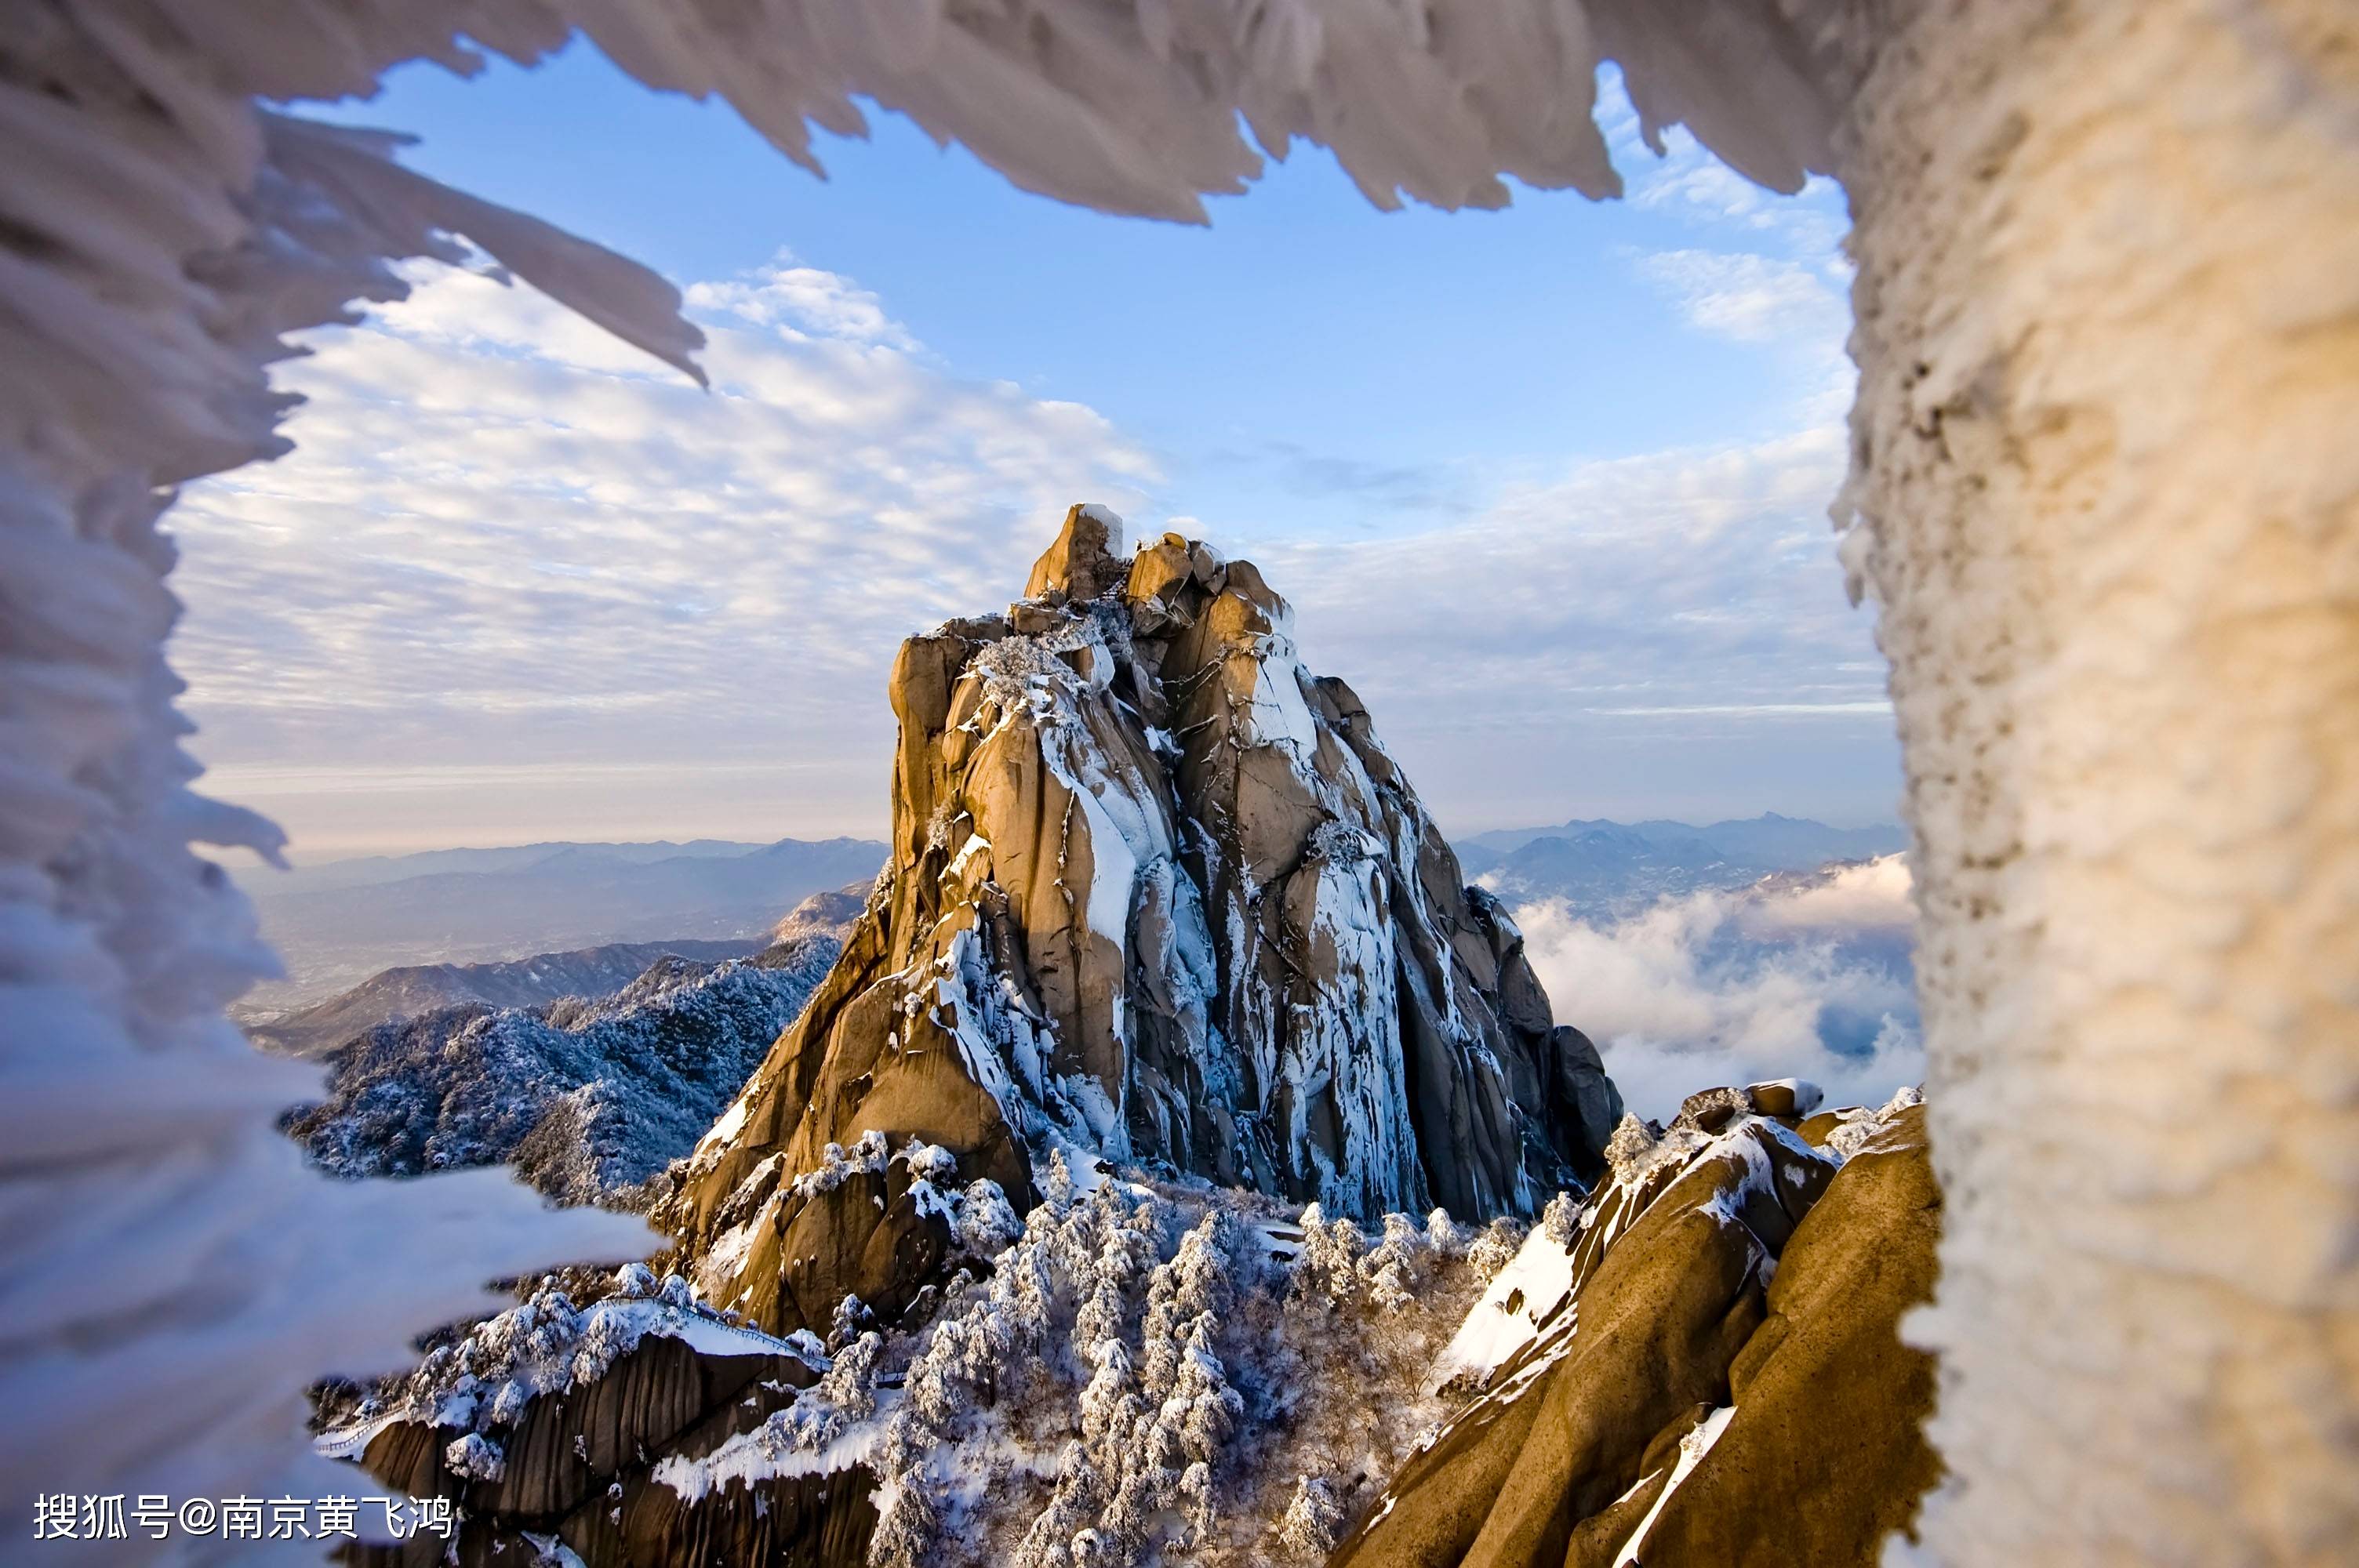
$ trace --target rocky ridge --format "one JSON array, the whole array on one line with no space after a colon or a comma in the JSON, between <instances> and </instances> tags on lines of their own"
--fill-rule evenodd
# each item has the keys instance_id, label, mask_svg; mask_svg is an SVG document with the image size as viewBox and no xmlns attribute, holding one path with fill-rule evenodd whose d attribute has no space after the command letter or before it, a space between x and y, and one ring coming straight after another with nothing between
<instances>
[{"instance_id":1,"label":"rocky ridge","mask_svg":"<svg viewBox=\"0 0 2359 1568\"><path fill-rule=\"evenodd\" d=\"M595 998L610 995L631 982L659 959L671 957L706 964L751 956L766 945L755 940L613 944L496 961L398 966L381 970L359 985L320 1002L242 1026L249 1039L267 1051L319 1058L371 1029L445 1009L473 1004L493 1009L530 1009L569 997Z\"/></svg>"},{"instance_id":2,"label":"rocky ridge","mask_svg":"<svg viewBox=\"0 0 2359 1568\"><path fill-rule=\"evenodd\" d=\"M769 940L774 945L812 935L826 935L839 942L845 940L865 909L868 896L874 890L875 879L872 877L839 888L810 894L781 918L771 930Z\"/></svg>"},{"instance_id":3,"label":"rocky ridge","mask_svg":"<svg viewBox=\"0 0 2359 1568\"><path fill-rule=\"evenodd\" d=\"M614 995L597 999L569 997L534 1008L447 1007L367 1029L322 1058L330 1069L327 1098L290 1113L286 1127L317 1164L346 1177L401 1175L511 1161L527 1181L566 1202L642 1203L636 1189L687 1152L813 992L841 950L833 937L814 935L775 946L753 957L710 964L664 954Z\"/></svg>"},{"instance_id":4,"label":"rocky ridge","mask_svg":"<svg viewBox=\"0 0 2359 1568\"><path fill-rule=\"evenodd\" d=\"M951 622L903 644L890 685L899 729L888 865L827 982L683 1170L657 1217L708 1295L777 1332L822 1321L867 1258L902 1249L940 1251L944 1221L795 1182L869 1130L951 1150L962 1181L988 1180L1027 1207L1036 1162L1055 1147L1365 1217L1440 1206L1467 1217L1534 1213L1555 1191L1595 1176L1620 1104L1588 1040L1555 1021L1513 924L1495 899L1473 888L1348 686L1300 668L1288 605L1252 565L1171 534L1123 559L1116 520L1098 507L1075 507L1007 613Z\"/></svg>"},{"instance_id":5,"label":"rocky ridge","mask_svg":"<svg viewBox=\"0 0 2359 1568\"><path fill-rule=\"evenodd\" d=\"M1874 1563L1888 1533L1908 1528L1940 1466L1919 1430L1933 1401L1931 1358L1898 1342L1899 1315L1930 1297L1940 1216L1920 1101L1908 1090L1885 1108L1816 1114L1808 1086L1781 1085L1695 1095L1661 1137L1631 1119L1614 1138L1613 1175L1587 1202L1570 1242L1536 1230L1438 1362L1434 1373L1475 1393L1373 1502L1331 1559L1332 1568L1596 1568Z\"/></svg>"}]
</instances>

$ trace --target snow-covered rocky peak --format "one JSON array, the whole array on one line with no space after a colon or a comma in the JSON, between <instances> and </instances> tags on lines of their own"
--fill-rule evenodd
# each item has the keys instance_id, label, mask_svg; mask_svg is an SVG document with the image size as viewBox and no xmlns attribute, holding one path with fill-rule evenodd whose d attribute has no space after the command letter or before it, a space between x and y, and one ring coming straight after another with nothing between
<instances>
[{"instance_id":1,"label":"snow-covered rocky peak","mask_svg":"<svg viewBox=\"0 0 2359 1568\"><path fill-rule=\"evenodd\" d=\"M923 1217L775 1195L868 1131L950 1150L962 1183L989 1178L1023 1205L1037 1164L1056 1148L1368 1216L1444 1206L1464 1217L1535 1213L1560 1187L1595 1179L1621 1105L1588 1040L1554 1021L1515 926L1494 899L1464 885L1457 862L1350 688L1298 663L1289 607L1252 565L1170 534L1122 558L1120 521L1100 507L1076 507L1007 612L948 622L903 644L890 687L900 730L887 870L826 984L690 1162L659 1218L708 1281L716 1253L736 1272L721 1295L777 1329L821 1324L856 1281L893 1297L910 1272L887 1266Z\"/></svg>"}]
</instances>

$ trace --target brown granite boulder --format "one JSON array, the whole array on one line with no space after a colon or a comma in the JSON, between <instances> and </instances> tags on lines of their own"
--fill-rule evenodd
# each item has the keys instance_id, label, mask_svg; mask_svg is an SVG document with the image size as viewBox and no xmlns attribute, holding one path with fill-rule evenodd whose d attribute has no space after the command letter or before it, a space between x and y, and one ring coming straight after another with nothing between
<instances>
[{"instance_id":1,"label":"brown granite boulder","mask_svg":"<svg viewBox=\"0 0 2359 1568\"><path fill-rule=\"evenodd\" d=\"M1505 1568L1607 1568L1634 1555L1647 1568L1803 1568L1877 1563L1884 1537L1908 1526L1940 1467L1919 1431L1934 1394L1930 1360L1898 1341L1900 1314L1930 1294L1940 1212L1919 1107L1852 1114L1874 1122L1846 1163L1757 1115L1724 1119L1725 1098L1706 1096L1656 1145L1640 1128L1616 1138L1616 1175L1593 1196L1571 1254L1571 1296L1383 1493L1330 1563Z\"/></svg>"},{"instance_id":2,"label":"brown granite boulder","mask_svg":"<svg viewBox=\"0 0 2359 1568\"><path fill-rule=\"evenodd\" d=\"M1082 600L1096 599L1124 585L1131 568L1120 554L1119 524L1103 508L1078 504L1070 508L1058 537L1034 564L1024 594L1028 600L1060 594Z\"/></svg>"},{"instance_id":3,"label":"brown granite boulder","mask_svg":"<svg viewBox=\"0 0 2359 1568\"><path fill-rule=\"evenodd\" d=\"M512 1418L489 1428L499 1460L495 1473L466 1473L453 1465L450 1447L472 1428L442 1420L436 1395L377 1428L354 1456L391 1496L451 1498L465 1520L454 1541L426 1532L397 1544L349 1548L341 1560L372 1568L424 1568L454 1561L465 1567L543 1561L539 1541L558 1541L601 1568L663 1568L710 1561L854 1564L873 1521L864 1478L771 1478L690 1501L650 1477L658 1459L701 1456L790 1405L817 1376L803 1356L711 1325L717 1344L696 1338L697 1314L676 1309L668 1330L648 1333L595 1373L533 1394Z\"/></svg>"},{"instance_id":4,"label":"brown granite boulder","mask_svg":"<svg viewBox=\"0 0 2359 1568\"><path fill-rule=\"evenodd\" d=\"M1560 1330L1546 1323L1526 1353L1500 1367L1480 1396L1388 1486L1378 1509L1331 1560L1357 1568L1560 1564L1582 1521L1609 1510L1644 1476L1644 1460L1670 1427L1726 1402L1730 1367L1767 1314L1767 1289L1776 1260L1834 1168L1772 1122L1749 1118L1713 1139L1687 1131L1599 1189L1572 1255L1575 1286Z\"/></svg>"},{"instance_id":5,"label":"brown granite boulder","mask_svg":"<svg viewBox=\"0 0 2359 1568\"><path fill-rule=\"evenodd\" d=\"M1919 1106L1894 1114L1848 1162L1788 1242L1767 1295L1767 1315L1730 1366L1734 1418L1658 1515L1643 1543L1647 1568L1705 1568L1723 1564L1876 1564L1886 1536L1911 1527L1919 1499L1940 1477L1940 1465L1919 1430L1934 1406L1933 1358L1901 1343L1896 1328L1901 1314L1932 1296L1941 1207Z\"/></svg>"}]
</instances>

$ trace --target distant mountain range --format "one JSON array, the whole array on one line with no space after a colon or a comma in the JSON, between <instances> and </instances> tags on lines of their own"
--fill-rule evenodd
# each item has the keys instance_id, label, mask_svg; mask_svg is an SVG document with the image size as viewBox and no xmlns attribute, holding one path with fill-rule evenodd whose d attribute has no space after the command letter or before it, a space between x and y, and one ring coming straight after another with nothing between
<instances>
[{"instance_id":1,"label":"distant mountain range","mask_svg":"<svg viewBox=\"0 0 2359 1568\"><path fill-rule=\"evenodd\" d=\"M258 870L238 873L288 968L290 980L257 989L238 1011L248 1025L315 1002L391 966L470 963L614 944L662 944L678 953L681 944L745 942L756 946L784 913L812 893L874 878L886 852L879 841L841 838L754 845L712 841L618 845L556 843L335 861L287 873Z\"/></svg>"},{"instance_id":2,"label":"distant mountain range","mask_svg":"<svg viewBox=\"0 0 2359 1568\"><path fill-rule=\"evenodd\" d=\"M255 1043L289 1055L314 1056L330 1051L375 1026L465 1003L506 1010L532 1008L568 996L601 999L622 989L666 957L709 963L752 955L765 945L756 939L737 941L615 944L488 963L404 966L385 969L354 988L265 1022L249 1023L245 1032Z\"/></svg>"},{"instance_id":3,"label":"distant mountain range","mask_svg":"<svg viewBox=\"0 0 2359 1568\"><path fill-rule=\"evenodd\" d=\"M1577 819L1557 827L1494 830L1455 841L1463 873L1512 903L1539 898L1562 898L1585 913L1623 914L1662 898L1702 890L1741 888L1772 873L1814 871L1829 862L1868 859L1906 849L1907 833L1895 825L1846 828L1767 813L1760 817L1698 826L1660 819L1631 824Z\"/></svg>"},{"instance_id":4,"label":"distant mountain range","mask_svg":"<svg viewBox=\"0 0 2359 1568\"><path fill-rule=\"evenodd\" d=\"M324 1057L332 1070L325 1101L289 1113L287 1129L322 1167L343 1176L401 1175L513 1160L526 1180L566 1202L614 1201L692 1146L824 978L842 949L832 935L810 935L713 965L663 954L612 996L498 1009L468 1002L382 1023L340 1044Z\"/></svg>"},{"instance_id":5,"label":"distant mountain range","mask_svg":"<svg viewBox=\"0 0 2359 1568\"><path fill-rule=\"evenodd\" d=\"M617 843L548 841L518 846L437 849L394 856L364 856L298 866L284 873L248 873L249 890L282 894L371 886L440 873L470 874L523 871L560 855L581 851L628 864L645 864L677 859L734 859L770 847L756 841L699 840Z\"/></svg>"},{"instance_id":6,"label":"distant mountain range","mask_svg":"<svg viewBox=\"0 0 2359 1568\"><path fill-rule=\"evenodd\" d=\"M870 883L866 881L805 898L766 935L746 939L611 944L491 962L400 966L381 970L355 987L310 1005L245 1023L246 1033L256 1044L285 1054L321 1056L372 1028L452 1007L476 1005L498 1009L531 1009L565 998L601 1000L623 989L666 958L708 964L756 955L766 946L816 935L840 941L861 911Z\"/></svg>"},{"instance_id":7,"label":"distant mountain range","mask_svg":"<svg viewBox=\"0 0 2359 1568\"><path fill-rule=\"evenodd\" d=\"M756 950L787 911L811 894L869 881L886 855L881 842L842 838L756 844L709 839L613 844L560 842L342 860L280 873L258 869L238 873L291 978L255 991L234 1011L258 1036L283 1028L282 1049L308 1050L335 1044L366 1022L466 1000L526 1007L557 995L612 990L657 951L712 960ZM1658 819L1626 825L1601 819L1477 833L1454 841L1464 874L1510 902L1561 897L1584 914L1625 914L1668 895L1745 886L1771 872L1812 871L1831 861L1867 859L1906 848L1907 833L1895 825L1848 827L1767 814L1701 826ZM285 1016L378 979L386 997L366 999L353 1018L299 1022ZM527 971L568 954L596 969L544 995ZM507 971L453 978L441 970L488 966Z\"/></svg>"}]
</instances>

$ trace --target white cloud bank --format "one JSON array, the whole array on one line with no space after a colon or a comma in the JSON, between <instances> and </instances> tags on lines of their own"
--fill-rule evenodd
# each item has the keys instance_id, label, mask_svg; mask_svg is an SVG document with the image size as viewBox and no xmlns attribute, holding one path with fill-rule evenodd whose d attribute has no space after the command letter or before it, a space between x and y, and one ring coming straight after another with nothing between
<instances>
[{"instance_id":1,"label":"white cloud bank","mask_svg":"<svg viewBox=\"0 0 2359 1568\"><path fill-rule=\"evenodd\" d=\"M173 517L185 554L176 583L190 609L175 644L217 792L286 816L298 837L344 848L722 832L875 830L880 824L892 720L883 697L893 649L911 630L1008 600L1064 505L1083 498L1136 506L1155 464L1092 409L951 373L914 343L872 293L785 258L744 278L690 288L691 309L709 332L710 395L525 288L445 268L420 268L415 295L359 330L325 333L280 379L310 400L292 422L298 450L283 461L193 487Z\"/></svg>"},{"instance_id":2,"label":"white cloud bank","mask_svg":"<svg viewBox=\"0 0 2359 1568\"><path fill-rule=\"evenodd\" d=\"M1702 1088L1799 1076L1820 1083L1832 1103L1880 1104L1898 1087L1920 1082L1924 1068L1908 957L1913 914L1906 861L1895 855L1804 883L1669 899L1620 923L1584 921L1557 900L1525 904L1513 912L1559 1018L1592 1035L1631 1110L1668 1120L1686 1095Z\"/></svg>"}]
</instances>

